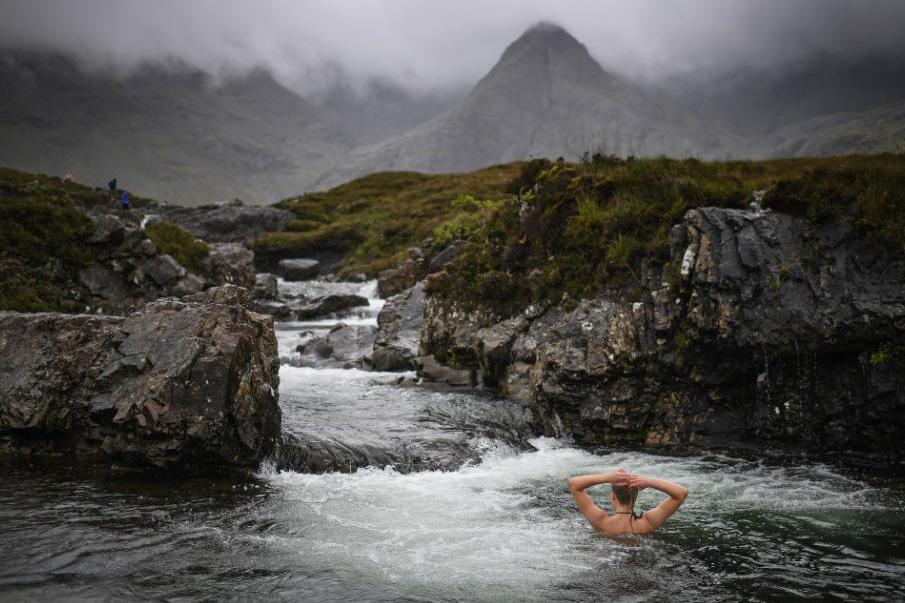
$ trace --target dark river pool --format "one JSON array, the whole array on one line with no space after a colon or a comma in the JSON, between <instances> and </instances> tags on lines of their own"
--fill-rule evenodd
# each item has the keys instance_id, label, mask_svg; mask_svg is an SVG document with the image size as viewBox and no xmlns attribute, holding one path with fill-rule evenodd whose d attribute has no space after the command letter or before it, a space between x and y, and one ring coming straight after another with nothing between
<instances>
[{"instance_id":1,"label":"dark river pool","mask_svg":"<svg viewBox=\"0 0 905 603\"><path fill-rule=\"evenodd\" d=\"M717 456L673 457L621 451L594 453L574 447L566 438L519 438L517 411L494 412L495 400L476 394L395 385L393 375L332 368L294 367L286 363L280 374L285 429L300 439L311 436L325 449L344 451L353 469L365 458L386 458L385 466L319 473L277 469L272 463L247 479L189 479L166 481L111 476L100 470L66 468L65 461L42 466L0 465L0 600L203 600L248 599L316 601L662 601L905 600L905 484L900 480L849 471L828 465L753 461ZM677 481L692 492L681 510L654 536L613 539L595 535L575 509L565 483L567 477L616 467ZM278 329L282 353L290 357L296 340L330 324L288 324ZM435 454L446 463L457 455L466 463L455 470L412 470L411 459ZM640 509L651 508L662 495L645 490L638 499ZM350 318L368 325L380 305ZM606 486L589 491L603 504L610 497Z\"/></svg>"}]
</instances>

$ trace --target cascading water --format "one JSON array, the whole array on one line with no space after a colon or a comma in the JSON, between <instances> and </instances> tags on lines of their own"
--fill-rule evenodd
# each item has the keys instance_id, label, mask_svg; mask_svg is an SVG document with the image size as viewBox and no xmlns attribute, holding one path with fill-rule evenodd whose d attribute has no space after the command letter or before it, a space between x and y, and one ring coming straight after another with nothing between
<instances>
[{"instance_id":1,"label":"cascading water","mask_svg":"<svg viewBox=\"0 0 905 603\"><path fill-rule=\"evenodd\" d=\"M787 600L795 598L885 600L905 598L905 526L901 520L905 483L875 476L856 476L822 464L771 464L717 456L673 457L631 452L594 453L576 448L565 439L531 438L520 406L479 393L396 385L399 374L290 365L297 345L342 323L373 324L382 301L374 299L373 284L281 283L284 293L366 293L372 303L357 313L327 320L277 325L282 365L280 390L285 434L281 453L250 480L200 479L166 482L107 477L104 473L3 465L0 483L0 593L6 599L235 599L286 599L312 601L406 601ZM682 509L653 536L611 539L595 535L575 509L565 484L566 477L616 467L663 477L686 485L692 492ZM655 505L659 494L644 490L638 500L642 509ZM590 491L603 504L609 496L605 487Z\"/></svg>"}]
</instances>

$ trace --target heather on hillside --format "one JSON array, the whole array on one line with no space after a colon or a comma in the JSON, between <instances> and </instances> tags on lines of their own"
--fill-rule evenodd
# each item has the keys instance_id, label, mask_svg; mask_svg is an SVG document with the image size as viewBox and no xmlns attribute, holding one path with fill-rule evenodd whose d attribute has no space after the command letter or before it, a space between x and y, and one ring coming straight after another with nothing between
<instances>
[{"instance_id":1,"label":"heather on hillside","mask_svg":"<svg viewBox=\"0 0 905 603\"><path fill-rule=\"evenodd\" d=\"M905 253L905 156L892 154L830 158L762 161L704 162L694 160L616 158L597 154L578 164L540 160L525 164L508 189L513 195L495 207L481 227L470 234L458 259L429 284L432 294L490 308L506 316L534 302L549 303L581 299L607 290L631 297L637 290L643 268L652 265L663 269L667 280L676 267L663 266L668 256L670 228L691 208L706 206L745 208L755 191L764 191L762 202L766 208L807 217L810 221L845 220L866 234L871 241Z\"/></svg>"},{"instance_id":2,"label":"heather on hillside","mask_svg":"<svg viewBox=\"0 0 905 603\"><path fill-rule=\"evenodd\" d=\"M383 172L356 179L325 192L309 193L282 201L276 206L291 211L297 216L285 232L264 233L254 244L255 252L297 257L332 252L344 258L342 271L346 273L361 272L374 276L381 270L396 265L405 258L406 249L434 235L436 229L464 211L452 202L464 194L480 199L502 199L508 196L506 186L520 171L522 163L513 163L460 174L424 174L412 172Z\"/></svg>"}]
</instances>

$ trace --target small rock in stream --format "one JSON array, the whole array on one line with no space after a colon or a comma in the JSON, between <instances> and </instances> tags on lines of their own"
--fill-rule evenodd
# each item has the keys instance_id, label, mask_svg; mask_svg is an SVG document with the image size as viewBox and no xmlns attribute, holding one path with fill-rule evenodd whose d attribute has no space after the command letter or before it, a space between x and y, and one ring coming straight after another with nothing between
<instances>
[{"instance_id":1,"label":"small rock in stream","mask_svg":"<svg viewBox=\"0 0 905 603\"><path fill-rule=\"evenodd\" d=\"M288 281L299 281L310 280L317 276L320 270L320 262L314 259L299 258L295 259L286 259L278 261L277 270L278 274Z\"/></svg>"}]
</instances>

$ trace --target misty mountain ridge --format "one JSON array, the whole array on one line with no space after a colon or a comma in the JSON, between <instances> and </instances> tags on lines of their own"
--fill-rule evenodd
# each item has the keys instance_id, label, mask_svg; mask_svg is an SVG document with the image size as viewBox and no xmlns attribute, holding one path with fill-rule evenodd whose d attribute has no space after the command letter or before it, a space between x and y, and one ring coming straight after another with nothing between
<instances>
[{"instance_id":1,"label":"misty mountain ridge","mask_svg":"<svg viewBox=\"0 0 905 603\"><path fill-rule=\"evenodd\" d=\"M12 92L0 99L0 164L27 170L76 174L79 179L100 185L112 176L137 193L194 205L238 196L252 202L270 202L308 190L327 187L371 172L389 170L452 172L533 157L577 158L589 151L641 156L664 155L712 159L812 155L901 150L905 136L905 83L900 64L883 60L850 62L825 55L783 71L743 70L715 77L702 73L645 85L603 69L582 43L558 25L539 22L507 47L496 64L469 92L417 93L387 81L372 81L363 92L341 84L306 98L278 83L268 72L257 70L215 86L199 71L147 67L125 77L82 71L69 58L11 51L0 62L0 86Z\"/></svg>"},{"instance_id":2,"label":"misty mountain ridge","mask_svg":"<svg viewBox=\"0 0 905 603\"><path fill-rule=\"evenodd\" d=\"M703 127L692 115L673 111L670 106L631 81L607 72L592 58L585 46L563 29L550 23L542 23L532 27L506 48L498 62L459 105L451 111L397 138L353 151L349 158L319 182L322 187L339 183L357 175L380 170L414 170L428 172L467 171L491 164L535 157L558 157L577 158L586 151L598 149L622 155L691 155L705 144L718 145L719 141L706 135Z\"/></svg>"}]
</instances>

